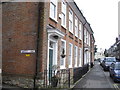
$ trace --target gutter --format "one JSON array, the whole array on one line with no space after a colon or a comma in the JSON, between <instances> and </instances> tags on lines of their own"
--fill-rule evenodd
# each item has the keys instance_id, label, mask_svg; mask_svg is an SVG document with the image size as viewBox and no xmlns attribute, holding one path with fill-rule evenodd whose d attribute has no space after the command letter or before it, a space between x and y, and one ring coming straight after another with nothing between
<instances>
[{"instance_id":1,"label":"gutter","mask_svg":"<svg viewBox=\"0 0 120 90\"><path fill-rule=\"evenodd\" d=\"M36 86L36 81L38 74L38 68L39 64L38 66L39 62L38 63L39 55L39 42L40 38L39 40L40 36L39 34L40 32L40 1L38 4L38 23L37 36L36 49L36 58L35 71L34 79L33 86L34 88L38 88Z\"/></svg>"}]
</instances>

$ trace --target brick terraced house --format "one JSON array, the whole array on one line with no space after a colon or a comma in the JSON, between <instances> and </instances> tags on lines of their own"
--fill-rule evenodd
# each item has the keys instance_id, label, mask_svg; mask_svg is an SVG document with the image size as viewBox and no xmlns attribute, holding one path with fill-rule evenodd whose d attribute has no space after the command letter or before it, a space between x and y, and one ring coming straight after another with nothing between
<instances>
[{"instance_id":1,"label":"brick terraced house","mask_svg":"<svg viewBox=\"0 0 120 90\"><path fill-rule=\"evenodd\" d=\"M89 66L91 66L91 63L94 63L94 45L95 41L94 37L93 32L90 25L87 21L86 19L81 12L76 3L72 0L62 0L58 2L57 0L49 0L49 2L14 2L15 0L12 1L8 2L3 2L2 5L2 27L3 34L2 38L3 38L2 44L3 42L2 61L2 68L3 82L9 84L16 85L22 87L28 87L32 88L37 86L38 87L43 87L47 86L52 85L52 77L57 76L57 74L60 79L59 80L58 86L62 86L62 84L66 87L70 87L71 84L73 84L79 79L89 70Z\"/></svg>"}]
</instances>

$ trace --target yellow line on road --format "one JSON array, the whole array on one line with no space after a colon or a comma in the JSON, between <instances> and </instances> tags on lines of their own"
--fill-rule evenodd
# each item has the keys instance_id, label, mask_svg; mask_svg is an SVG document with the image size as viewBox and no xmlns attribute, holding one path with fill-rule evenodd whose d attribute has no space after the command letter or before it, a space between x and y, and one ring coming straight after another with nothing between
<instances>
[{"instance_id":1,"label":"yellow line on road","mask_svg":"<svg viewBox=\"0 0 120 90\"><path fill-rule=\"evenodd\" d=\"M120 90L120 89L117 84L113 84L113 86L116 88L114 89Z\"/></svg>"}]
</instances>

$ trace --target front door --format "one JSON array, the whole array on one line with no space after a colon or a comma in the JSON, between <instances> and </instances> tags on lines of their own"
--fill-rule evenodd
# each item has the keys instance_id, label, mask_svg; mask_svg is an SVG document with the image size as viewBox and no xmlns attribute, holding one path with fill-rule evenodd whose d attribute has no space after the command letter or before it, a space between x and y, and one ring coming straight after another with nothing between
<instances>
[{"instance_id":1,"label":"front door","mask_svg":"<svg viewBox=\"0 0 120 90\"><path fill-rule=\"evenodd\" d=\"M53 49L49 49L49 81L51 81L52 74L52 70L53 60Z\"/></svg>"},{"instance_id":2,"label":"front door","mask_svg":"<svg viewBox=\"0 0 120 90\"><path fill-rule=\"evenodd\" d=\"M49 43L49 69L48 67L49 71L49 80L50 82L52 77L53 73L52 75L53 71L53 67L55 55L54 56L55 48L55 43L51 41Z\"/></svg>"}]
</instances>

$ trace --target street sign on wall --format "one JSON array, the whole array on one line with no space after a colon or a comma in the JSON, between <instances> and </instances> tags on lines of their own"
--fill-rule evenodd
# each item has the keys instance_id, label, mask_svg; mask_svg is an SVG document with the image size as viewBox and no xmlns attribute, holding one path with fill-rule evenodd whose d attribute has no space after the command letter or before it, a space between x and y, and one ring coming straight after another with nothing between
<instances>
[{"instance_id":1,"label":"street sign on wall","mask_svg":"<svg viewBox=\"0 0 120 90\"><path fill-rule=\"evenodd\" d=\"M30 55L31 54L26 54L26 57L29 57Z\"/></svg>"},{"instance_id":2,"label":"street sign on wall","mask_svg":"<svg viewBox=\"0 0 120 90\"><path fill-rule=\"evenodd\" d=\"M26 54L30 53L29 54L35 53L35 50L21 50L21 53L25 54L28 53Z\"/></svg>"}]
</instances>

